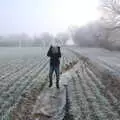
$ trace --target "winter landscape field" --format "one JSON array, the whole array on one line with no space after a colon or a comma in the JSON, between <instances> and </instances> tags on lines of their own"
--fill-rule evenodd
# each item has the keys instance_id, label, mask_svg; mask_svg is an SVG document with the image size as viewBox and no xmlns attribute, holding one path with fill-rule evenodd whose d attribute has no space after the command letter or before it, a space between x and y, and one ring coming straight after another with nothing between
<instances>
[{"instance_id":1,"label":"winter landscape field","mask_svg":"<svg viewBox=\"0 0 120 120\"><path fill-rule=\"evenodd\" d=\"M119 105L120 97L120 53L116 51L112 52L108 50L100 48L90 48L68 47L61 47L62 54L60 71L60 89L57 89L55 85L51 88L48 87L48 83L49 81L48 77L49 69L49 58L46 56L48 48L44 47L20 48L6 48L2 47L0 50L0 120L120 120L120 103ZM55 81L55 75L54 77L54 83Z\"/></svg>"}]
</instances>

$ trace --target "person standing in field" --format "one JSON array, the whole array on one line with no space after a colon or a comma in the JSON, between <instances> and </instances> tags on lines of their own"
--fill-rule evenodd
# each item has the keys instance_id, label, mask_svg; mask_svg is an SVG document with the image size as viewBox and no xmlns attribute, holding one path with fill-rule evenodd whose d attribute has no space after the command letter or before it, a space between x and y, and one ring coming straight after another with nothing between
<instances>
[{"instance_id":1,"label":"person standing in field","mask_svg":"<svg viewBox=\"0 0 120 120\"><path fill-rule=\"evenodd\" d=\"M51 87L53 83L52 80L52 76L54 71L55 71L56 77L56 87L59 88L59 78L60 74L59 76L60 72L60 65L61 51L59 46L53 46L51 45L47 53L47 56L50 57L50 63L49 78L49 87Z\"/></svg>"}]
</instances>

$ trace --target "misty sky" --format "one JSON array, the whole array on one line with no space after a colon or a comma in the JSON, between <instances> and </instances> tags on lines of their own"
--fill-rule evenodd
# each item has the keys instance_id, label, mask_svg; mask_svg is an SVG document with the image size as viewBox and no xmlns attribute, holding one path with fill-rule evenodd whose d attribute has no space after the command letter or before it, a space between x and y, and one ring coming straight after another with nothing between
<instances>
[{"instance_id":1,"label":"misty sky","mask_svg":"<svg viewBox=\"0 0 120 120\"><path fill-rule=\"evenodd\" d=\"M97 2L96 1L98 0L0 0L0 35L4 35L9 34L18 33L18 34L23 32L28 34L30 35L39 34L42 32L49 32L53 34L57 33L58 32L65 31L69 25L81 25L85 24L91 20L97 19L98 17L98 15L96 11ZM87 9L84 8L86 7Z\"/></svg>"}]
</instances>

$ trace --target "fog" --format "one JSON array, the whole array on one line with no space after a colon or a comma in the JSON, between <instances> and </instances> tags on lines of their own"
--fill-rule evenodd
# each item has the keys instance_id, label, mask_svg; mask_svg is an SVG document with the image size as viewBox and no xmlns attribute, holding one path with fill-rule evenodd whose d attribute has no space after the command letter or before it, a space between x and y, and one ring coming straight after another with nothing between
<instances>
[{"instance_id":1,"label":"fog","mask_svg":"<svg viewBox=\"0 0 120 120\"><path fill-rule=\"evenodd\" d=\"M49 46L52 42L56 40L56 42L60 45L65 45L75 44L80 46L97 47L103 47L109 49L119 49L119 39L120 15L120 11L119 9L120 5L118 0L90 0L92 1L84 0L85 1L79 0L63 0L59 1L53 0L20 0L16 1L14 0L8 1L10 0L6 0L4 1L0 1L0 19L1 17L0 24L0 46Z\"/></svg>"},{"instance_id":2,"label":"fog","mask_svg":"<svg viewBox=\"0 0 120 120\"><path fill-rule=\"evenodd\" d=\"M120 51L120 0L0 0L0 120L120 120Z\"/></svg>"},{"instance_id":3,"label":"fog","mask_svg":"<svg viewBox=\"0 0 120 120\"><path fill-rule=\"evenodd\" d=\"M91 20L96 19L98 16L96 10L97 4L96 0L90 0L92 1L84 0L85 1L79 0L33 0L5 0L3 1L4 0L0 1L0 27L0 33L1 35L14 34L19 34L23 32L30 35L38 35L42 32L49 32L53 34L57 34L56 33L65 31L69 25L73 24L77 25L81 25L85 24ZM79 14L75 14L78 12L79 10ZM84 8L86 7L87 9Z\"/></svg>"}]
</instances>

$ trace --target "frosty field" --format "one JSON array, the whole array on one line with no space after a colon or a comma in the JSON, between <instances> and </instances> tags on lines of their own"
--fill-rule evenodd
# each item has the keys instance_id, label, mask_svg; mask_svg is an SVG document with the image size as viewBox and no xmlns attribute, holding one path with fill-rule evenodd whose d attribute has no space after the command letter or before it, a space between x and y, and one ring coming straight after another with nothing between
<instances>
[{"instance_id":1,"label":"frosty field","mask_svg":"<svg viewBox=\"0 0 120 120\"><path fill-rule=\"evenodd\" d=\"M112 52L104 49L96 48L86 48L70 47L62 48L62 53L61 64L60 71L61 69L60 84L60 90L56 90L55 83L52 88L48 88L49 59L46 55L48 48L31 47L33 48L0 48L0 120L120 120L120 103L119 105L120 98L120 64L120 54L117 52ZM55 81L55 75L54 77L54 83Z\"/></svg>"}]
</instances>

